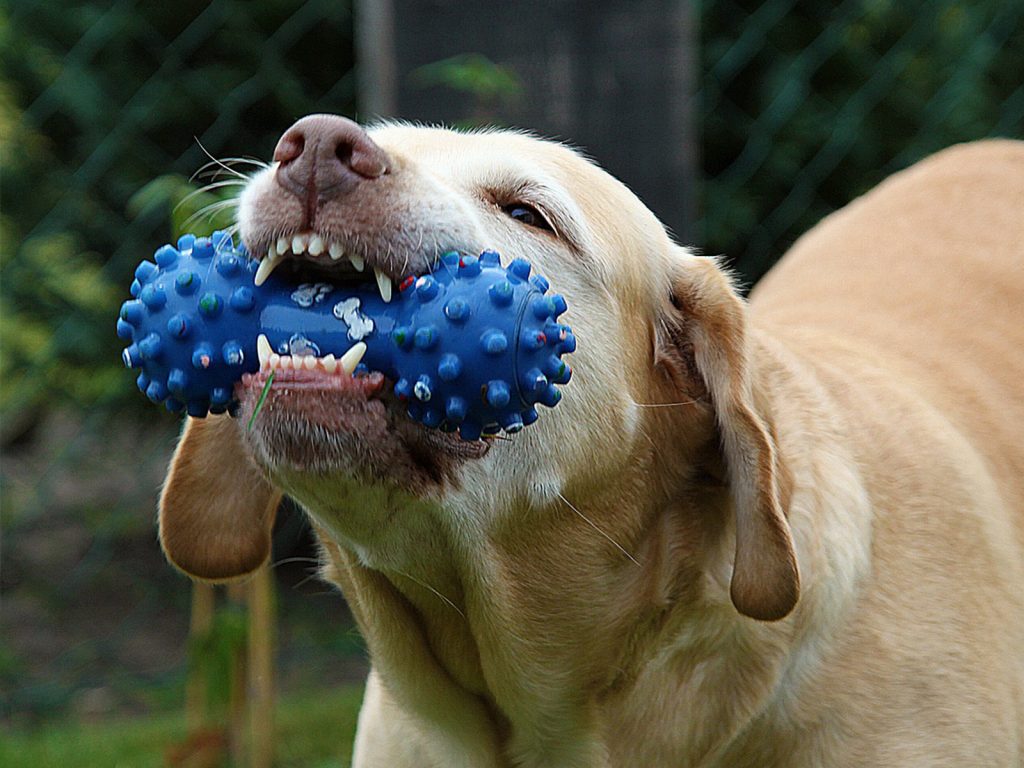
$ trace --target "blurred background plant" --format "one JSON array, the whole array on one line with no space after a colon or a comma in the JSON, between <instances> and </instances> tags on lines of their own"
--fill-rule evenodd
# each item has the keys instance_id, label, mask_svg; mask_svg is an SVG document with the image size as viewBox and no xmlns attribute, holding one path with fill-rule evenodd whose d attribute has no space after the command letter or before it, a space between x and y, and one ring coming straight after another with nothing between
<instances>
[{"instance_id":1,"label":"blurred background plant","mask_svg":"<svg viewBox=\"0 0 1024 768\"><path fill-rule=\"evenodd\" d=\"M4 457L0 472L0 591L0 726L12 747L0 755L3 765L73 764L75 749L33 752L23 734L66 719L96 723L117 714L164 711L182 698L188 607L188 583L163 563L153 531L154 500L178 422L139 397L121 364L113 319L137 262L186 230L204 232L230 224L232 186L204 188L257 169L243 158L269 159L279 133L303 113L326 111L357 117L355 34L349 0L186 0L174 3L9 0L0 7L0 433ZM689 232L704 252L725 254L748 283L755 281L802 231L885 176L948 144L993 135L1024 136L1024 3L999 0L846 0L824 4L801 0L701 0L693 43L699 51L690 108L697 135L699 210ZM283 514L274 541L283 617L278 662L285 692L359 680L366 662L340 597L310 578L312 563L302 516ZM455 57L441 55L403 74L408 88L459 96L446 121L460 125L497 123L535 96L535 84L514 61L469 48ZM567 7L586 25L589 5L558 1ZM638 57L648 55L640 33L628 39ZM349 691L339 708L352 712L359 696ZM289 764L312 765L311 752ZM622 0L623 18L637 7ZM75 729L69 744L87 738Z\"/></svg>"},{"instance_id":2,"label":"blurred background plant","mask_svg":"<svg viewBox=\"0 0 1024 768\"><path fill-rule=\"evenodd\" d=\"M438 87L468 95L472 106L468 114L452 120L452 125L462 128L471 129L486 125L505 125L500 115L524 96L525 88L520 76L510 66L497 64L479 52L458 55L420 66L410 73L409 79L412 86L418 88Z\"/></svg>"}]
</instances>

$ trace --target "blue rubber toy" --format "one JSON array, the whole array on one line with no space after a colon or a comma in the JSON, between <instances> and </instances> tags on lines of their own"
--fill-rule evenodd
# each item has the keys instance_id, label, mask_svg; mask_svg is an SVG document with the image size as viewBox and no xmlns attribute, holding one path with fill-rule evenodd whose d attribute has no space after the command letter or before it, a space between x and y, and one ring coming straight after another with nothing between
<instances>
[{"instance_id":1,"label":"blue rubber toy","mask_svg":"<svg viewBox=\"0 0 1024 768\"><path fill-rule=\"evenodd\" d=\"M519 258L502 268L497 252L485 251L478 257L449 253L442 257L431 274L405 280L390 303L385 303L374 285L336 286L326 283L295 285L272 274L261 287L253 283L258 264L223 231L209 238L181 237L176 248L168 244L155 251L155 263L145 260L136 268L130 299L122 305L117 326L118 337L130 342L122 357L127 367L140 368L137 386L153 401L195 417L235 410L234 384L245 374L260 370L256 337L265 334L274 352L284 355L342 355L359 340L368 347L356 373L377 370L393 381L395 395L407 404L408 416L429 426L458 432L463 439L471 440L503 430L512 434L537 419L536 404L554 407L562 397L557 385L568 383L572 371L560 357L577 346L571 328L556 321L567 307L563 296L548 293L549 282L540 275L530 276L531 264Z\"/></svg>"}]
</instances>

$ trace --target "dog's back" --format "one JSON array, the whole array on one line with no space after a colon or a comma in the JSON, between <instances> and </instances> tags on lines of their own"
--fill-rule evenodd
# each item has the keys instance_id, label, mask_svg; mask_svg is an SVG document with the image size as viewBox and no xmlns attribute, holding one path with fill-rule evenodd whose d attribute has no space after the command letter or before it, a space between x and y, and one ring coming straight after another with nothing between
<instances>
[{"instance_id":1,"label":"dog's back","mask_svg":"<svg viewBox=\"0 0 1024 768\"><path fill-rule=\"evenodd\" d=\"M995 140L953 147L895 176L806 234L757 288L751 299L755 315L779 334L799 337L798 347L825 345L849 345L851 365L879 365L943 414L984 456L1008 507L1017 511L1017 530L1024 550L1024 441L1020 437L1024 419L1024 142Z\"/></svg>"},{"instance_id":2,"label":"dog's back","mask_svg":"<svg viewBox=\"0 0 1024 768\"><path fill-rule=\"evenodd\" d=\"M861 764L923 764L927 755L944 754L951 764L1005 765L1024 758L1024 442L1024 143L989 141L949 149L894 177L807 233L755 290L751 303L756 325L784 345L798 365L812 371L839 414L871 507L870 564L855 611L841 631L840 649L817 694L860 713L853 729Z\"/></svg>"}]
</instances>

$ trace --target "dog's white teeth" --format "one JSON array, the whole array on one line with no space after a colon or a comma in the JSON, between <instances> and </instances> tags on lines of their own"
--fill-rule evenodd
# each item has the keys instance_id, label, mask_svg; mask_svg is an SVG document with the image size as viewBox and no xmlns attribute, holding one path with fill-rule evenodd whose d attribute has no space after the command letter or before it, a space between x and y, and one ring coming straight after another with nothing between
<instances>
[{"instance_id":1,"label":"dog's white teeth","mask_svg":"<svg viewBox=\"0 0 1024 768\"><path fill-rule=\"evenodd\" d=\"M313 235L309 240L308 249L309 255L317 256L324 252L325 248L324 240L318 235Z\"/></svg>"},{"instance_id":2,"label":"dog's white teeth","mask_svg":"<svg viewBox=\"0 0 1024 768\"><path fill-rule=\"evenodd\" d=\"M392 293L392 287L390 278L382 272L379 268L375 268L376 279L380 292L382 298L385 303L389 303L391 301Z\"/></svg>"},{"instance_id":3,"label":"dog's white teeth","mask_svg":"<svg viewBox=\"0 0 1024 768\"><path fill-rule=\"evenodd\" d=\"M344 255L344 250L340 244L336 243L331 243L329 247L329 255L332 260L337 261L341 259Z\"/></svg>"},{"instance_id":4,"label":"dog's white teeth","mask_svg":"<svg viewBox=\"0 0 1024 768\"><path fill-rule=\"evenodd\" d=\"M362 360L367 348L365 342L359 342L354 345L343 355L339 361L343 370L346 375L351 375Z\"/></svg>"},{"instance_id":5,"label":"dog's white teeth","mask_svg":"<svg viewBox=\"0 0 1024 768\"><path fill-rule=\"evenodd\" d=\"M271 243L268 247L268 251L267 256L269 257L273 257L278 255L278 250L275 243Z\"/></svg>"},{"instance_id":6,"label":"dog's white teeth","mask_svg":"<svg viewBox=\"0 0 1024 768\"><path fill-rule=\"evenodd\" d=\"M257 351L261 370L268 367L270 358L272 354L272 349L268 339L264 334L259 334L257 338Z\"/></svg>"},{"instance_id":7,"label":"dog's white teeth","mask_svg":"<svg viewBox=\"0 0 1024 768\"><path fill-rule=\"evenodd\" d=\"M300 234L294 236L292 240L292 250L294 254L301 254L306 250L308 243L308 236Z\"/></svg>"},{"instance_id":8,"label":"dog's white teeth","mask_svg":"<svg viewBox=\"0 0 1024 768\"><path fill-rule=\"evenodd\" d=\"M363 258L354 254L350 254L349 258L351 262L357 271L362 272L365 267L365 262Z\"/></svg>"},{"instance_id":9,"label":"dog's white teeth","mask_svg":"<svg viewBox=\"0 0 1024 768\"><path fill-rule=\"evenodd\" d=\"M289 251L291 243L287 238L283 237L279 237L276 243L276 249L279 254L283 254Z\"/></svg>"},{"instance_id":10,"label":"dog's white teeth","mask_svg":"<svg viewBox=\"0 0 1024 768\"><path fill-rule=\"evenodd\" d=\"M353 345L340 359L331 354L321 357L310 355L280 355L273 352L267 337L261 334L257 339L257 347L260 358L262 370L294 371L321 371L331 374L351 376L364 357L367 348L365 343L359 342Z\"/></svg>"},{"instance_id":11,"label":"dog's white teeth","mask_svg":"<svg viewBox=\"0 0 1024 768\"><path fill-rule=\"evenodd\" d=\"M260 263L254 278L254 284L258 286L262 285L278 265L284 260L284 255L268 248L268 254Z\"/></svg>"}]
</instances>

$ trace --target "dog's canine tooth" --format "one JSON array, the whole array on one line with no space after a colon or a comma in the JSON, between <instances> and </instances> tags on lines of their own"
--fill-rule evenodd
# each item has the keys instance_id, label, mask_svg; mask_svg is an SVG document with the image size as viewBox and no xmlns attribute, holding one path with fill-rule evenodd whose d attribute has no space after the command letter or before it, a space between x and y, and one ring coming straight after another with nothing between
<instances>
[{"instance_id":1,"label":"dog's canine tooth","mask_svg":"<svg viewBox=\"0 0 1024 768\"><path fill-rule=\"evenodd\" d=\"M257 350L261 370L268 367L270 358L272 354L272 349L268 339L264 334L259 334L257 338Z\"/></svg>"},{"instance_id":2,"label":"dog's canine tooth","mask_svg":"<svg viewBox=\"0 0 1024 768\"><path fill-rule=\"evenodd\" d=\"M380 292L382 298L385 303L389 303L391 301L392 293L392 287L390 278L382 272L379 268L375 268L376 279Z\"/></svg>"},{"instance_id":3,"label":"dog's canine tooth","mask_svg":"<svg viewBox=\"0 0 1024 768\"><path fill-rule=\"evenodd\" d=\"M343 370L346 375L351 375L362 360L367 348L365 342L357 342L340 358L340 363Z\"/></svg>"},{"instance_id":4,"label":"dog's canine tooth","mask_svg":"<svg viewBox=\"0 0 1024 768\"><path fill-rule=\"evenodd\" d=\"M320 362L326 372L330 374L335 373L337 366L337 360L333 354L329 354L319 360Z\"/></svg>"},{"instance_id":5,"label":"dog's canine tooth","mask_svg":"<svg viewBox=\"0 0 1024 768\"><path fill-rule=\"evenodd\" d=\"M268 248L268 254L260 263L254 278L254 284L258 286L262 285L270 275L275 268L283 261L284 255Z\"/></svg>"},{"instance_id":6,"label":"dog's canine tooth","mask_svg":"<svg viewBox=\"0 0 1024 768\"><path fill-rule=\"evenodd\" d=\"M350 254L349 258L351 262L357 271L362 272L365 267L365 262L363 258L354 254Z\"/></svg>"},{"instance_id":7,"label":"dog's canine tooth","mask_svg":"<svg viewBox=\"0 0 1024 768\"><path fill-rule=\"evenodd\" d=\"M344 250L340 244L333 242L329 245L329 254L331 259L335 261L340 260L344 254Z\"/></svg>"},{"instance_id":8,"label":"dog's canine tooth","mask_svg":"<svg viewBox=\"0 0 1024 768\"><path fill-rule=\"evenodd\" d=\"M283 237L279 237L276 243L276 249L279 254L283 255L290 250L290 242L287 238Z\"/></svg>"},{"instance_id":9,"label":"dog's canine tooth","mask_svg":"<svg viewBox=\"0 0 1024 768\"><path fill-rule=\"evenodd\" d=\"M309 238L308 251L310 255L317 256L324 252L325 248L325 244L321 236L315 234Z\"/></svg>"},{"instance_id":10,"label":"dog's canine tooth","mask_svg":"<svg viewBox=\"0 0 1024 768\"><path fill-rule=\"evenodd\" d=\"M306 249L308 242L307 235L299 234L293 237L291 245L293 253L297 255L303 253Z\"/></svg>"}]
</instances>

